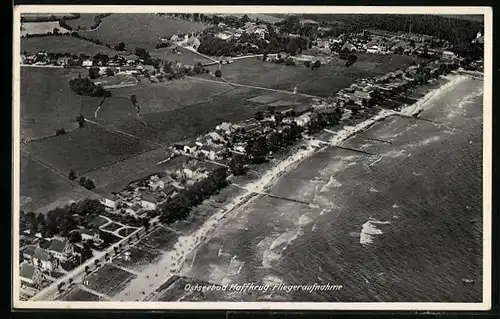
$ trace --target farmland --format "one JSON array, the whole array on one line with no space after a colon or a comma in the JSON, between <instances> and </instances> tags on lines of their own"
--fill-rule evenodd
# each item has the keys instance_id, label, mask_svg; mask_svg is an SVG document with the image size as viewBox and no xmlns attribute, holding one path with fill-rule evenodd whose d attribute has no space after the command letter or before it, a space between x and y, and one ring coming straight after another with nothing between
<instances>
[{"instance_id":1,"label":"farmland","mask_svg":"<svg viewBox=\"0 0 500 319\"><path fill-rule=\"evenodd\" d=\"M106 264L100 268L94 273L90 275L87 279L89 281L88 288L100 293L104 294L110 297L112 297L118 293L132 280L138 276L109 264Z\"/></svg>"},{"instance_id":2,"label":"farmland","mask_svg":"<svg viewBox=\"0 0 500 319\"><path fill-rule=\"evenodd\" d=\"M57 29L59 33L69 33L69 30L68 30L64 28L60 27L58 21L48 21L44 22L25 22L21 23L21 36L23 37L29 34L29 35L40 34L45 34L49 32L53 32L54 29Z\"/></svg>"},{"instance_id":3,"label":"farmland","mask_svg":"<svg viewBox=\"0 0 500 319\"><path fill-rule=\"evenodd\" d=\"M73 288L62 295L58 298L61 301L98 301L100 300L99 296L89 292L76 287Z\"/></svg>"},{"instance_id":4,"label":"farmland","mask_svg":"<svg viewBox=\"0 0 500 319\"><path fill-rule=\"evenodd\" d=\"M379 56L364 54L359 54L357 63L349 67L345 67L345 61L334 56L329 64L322 65L319 69L313 70L302 65L292 66L280 65L272 63L266 63L256 58L242 59L236 62L222 67L222 76L228 81L240 84L257 86L274 89L287 90L292 91L295 85L298 85L298 92L314 95L323 96L328 96L340 89L348 86L356 79L361 77L366 78L389 72L408 65L413 61L413 57L407 56ZM215 71L215 66L211 68Z\"/></svg>"},{"instance_id":5,"label":"farmland","mask_svg":"<svg viewBox=\"0 0 500 319\"><path fill-rule=\"evenodd\" d=\"M21 138L27 139L45 136L55 134L56 130L68 123L75 123L77 117L82 111L85 117L91 115L100 102L100 98L85 97L81 97L72 92L68 83L71 78L77 77L79 72L87 72L83 70L78 71L69 69L49 68L21 67L21 79L20 83L22 100L20 100ZM90 111L87 115L86 111Z\"/></svg>"},{"instance_id":6,"label":"farmland","mask_svg":"<svg viewBox=\"0 0 500 319\"><path fill-rule=\"evenodd\" d=\"M84 14L80 14L80 18L76 19L66 20L66 23L74 29L75 31L81 29L87 29L91 28L94 24L94 19L97 15L98 14L94 14L82 13Z\"/></svg>"},{"instance_id":7,"label":"farmland","mask_svg":"<svg viewBox=\"0 0 500 319\"><path fill-rule=\"evenodd\" d=\"M161 253L152 251L147 249L143 249L136 247L131 247L126 251L130 253L130 259L126 260L123 254L113 259L113 263L119 266L131 269L135 271L139 272L147 266L156 262L156 260L161 257Z\"/></svg>"},{"instance_id":8,"label":"farmland","mask_svg":"<svg viewBox=\"0 0 500 319\"><path fill-rule=\"evenodd\" d=\"M118 133L112 132L92 124L87 123L83 128L64 135L58 136L29 143L25 147L30 154L40 160L64 174L69 173L72 169L79 175L102 166L124 159L152 147L146 143Z\"/></svg>"},{"instance_id":9,"label":"farmland","mask_svg":"<svg viewBox=\"0 0 500 319\"><path fill-rule=\"evenodd\" d=\"M52 53L69 53L77 55L81 53L94 56L99 53L111 55L117 54L115 51L102 45L97 45L89 41L71 36L48 36L44 37L22 38L21 41L21 52L35 53L43 50Z\"/></svg>"},{"instance_id":10,"label":"farmland","mask_svg":"<svg viewBox=\"0 0 500 319\"><path fill-rule=\"evenodd\" d=\"M250 14L246 14L250 19L258 19L265 22L274 23L278 22L283 20L283 18L268 14L267 14L248 13ZM235 16L239 18L241 18L244 14L236 14L230 13L232 14L216 14L219 16L226 16L230 15L231 16Z\"/></svg>"},{"instance_id":11,"label":"farmland","mask_svg":"<svg viewBox=\"0 0 500 319\"><path fill-rule=\"evenodd\" d=\"M44 206L56 201L60 204L65 204L72 200L77 200L89 197L88 191L72 183L67 179L59 175L26 156L22 154L20 162L20 173L21 209L28 211L39 211Z\"/></svg>"},{"instance_id":12,"label":"farmland","mask_svg":"<svg viewBox=\"0 0 500 319\"><path fill-rule=\"evenodd\" d=\"M176 61L188 65L194 65L199 62L203 64L212 62L212 61L198 54L192 52L186 49L181 47L177 47L180 54L176 53L172 51L173 47L171 48L165 48L155 49L150 51L151 56L156 58L165 60L173 62Z\"/></svg>"},{"instance_id":13,"label":"farmland","mask_svg":"<svg viewBox=\"0 0 500 319\"><path fill-rule=\"evenodd\" d=\"M128 51L133 52L136 47L142 47L149 51L155 49L156 45L159 41L160 37L169 37L174 34L190 32L203 29L205 26L200 23L181 20L176 20L166 17L150 14L143 13L131 14L120 14L116 13L104 18L100 27L92 31L79 32L86 37L90 37L94 39L99 39L101 42L113 45L124 42Z\"/></svg>"}]
</instances>

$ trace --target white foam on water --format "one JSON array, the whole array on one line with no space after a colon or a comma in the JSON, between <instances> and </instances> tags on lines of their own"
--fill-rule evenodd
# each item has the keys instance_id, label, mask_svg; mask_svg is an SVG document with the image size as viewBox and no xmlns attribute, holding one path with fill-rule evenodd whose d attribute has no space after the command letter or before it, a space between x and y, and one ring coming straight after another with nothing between
<instances>
[{"instance_id":1,"label":"white foam on water","mask_svg":"<svg viewBox=\"0 0 500 319\"><path fill-rule=\"evenodd\" d=\"M394 204L393 204L392 208L400 208L400 205L399 207L396 203Z\"/></svg>"},{"instance_id":2,"label":"white foam on water","mask_svg":"<svg viewBox=\"0 0 500 319\"><path fill-rule=\"evenodd\" d=\"M359 238L360 238L360 242L363 246L367 246L373 243L375 237L383 234L382 230L378 229L376 225L383 225L390 224L390 222L386 221L381 221L373 219L371 219L362 225L362 229Z\"/></svg>"},{"instance_id":3,"label":"white foam on water","mask_svg":"<svg viewBox=\"0 0 500 319\"><path fill-rule=\"evenodd\" d=\"M300 216L297 222L296 223L297 226L304 226L308 224L313 221L312 219L305 214L301 216Z\"/></svg>"},{"instance_id":4,"label":"white foam on water","mask_svg":"<svg viewBox=\"0 0 500 319\"><path fill-rule=\"evenodd\" d=\"M321 188L320 192L322 193L327 192L332 188L337 188L343 186L341 185L343 184L338 181L332 176L331 176L328 182Z\"/></svg>"},{"instance_id":5,"label":"white foam on water","mask_svg":"<svg viewBox=\"0 0 500 319\"><path fill-rule=\"evenodd\" d=\"M369 190L370 192L374 192L378 193L380 191L378 190L373 187L372 186Z\"/></svg>"}]
</instances>

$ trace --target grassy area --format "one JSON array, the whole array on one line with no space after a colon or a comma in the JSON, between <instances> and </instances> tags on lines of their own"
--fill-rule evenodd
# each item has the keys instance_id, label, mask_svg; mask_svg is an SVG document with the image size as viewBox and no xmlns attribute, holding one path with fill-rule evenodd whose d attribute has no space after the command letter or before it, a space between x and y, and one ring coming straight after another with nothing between
<instances>
[{"instance_id":1,"label":"grassy area","mask_svg":"<svg viewBox=\"0 0 500 319\"><path fill-rule=\"evenodd\" d=\"M119 230L118 233L121 236L126 237L133 233L133 232L137 230L138 229L130 227L126 227Z\"/></svg>"},{"instance_id":2,"label":"grassy area","mask_svg":"<svg viewBox=\"0 0 500 319\"><path fill-rule=\"evenodd\" d=\"M111 223L102 228L102 230L104 230L108 231L113 232L124 226L122 226L116 223Z\"/></svg>"},{"instance_id":3,"label":"grassy area","mask_svg":"<svg viewBox=\"0 0 500 319\"><path fill-rule=\"evenodd\" d=\"M52 53L69 53L78 55L82 53L93 56L99 53L110 55L116 54L117 52L102 45L97 45L89 41L72 37L74 36L52 36L28 38L21 38L21 52L34 53L38 52L42 50Z\"/></svg>"},{"instance_id":4,"label":"grassy area","mask_svg":"<svg viewBox=\"0 0 500 319\"><path fill-rule=\"evenodd\" d=\"M103 225L107 223L108 223L108 219L105 218L101 216L95 216L95 218L88 224L92 227L98 228Z\"/></svg>"},{"instance_id":5,"label":"grassy area","mask_svg":"<svg viewBox=\"0 0 500 319\"><path fill-rule=\"evenodd\" d=\"M146 125L134 117L117 117L104 121L99 116L98 121L105 124L132 134L155 142L169 145L169 144L195 137L212 130L217 125L225 121L238 121L253 116L256 110L264 107L246 101L247 99L262 93L262 90L237 89L212 98L212 102L195 104L163 112L145 114L141 117L146 123ZM189 90L185 94L191 94ZM139 103L141 103L140 97L138 97Z\"/></svg>"},{"instance_id":6,"label":"grassy area","mask_svg":"<svg viewBox=\"0 0 500 319\"><path fill-rule=\"evenodd\" d=\"M203 29L205 26L200 23L183 20L175 20L167 17L146 13L131 13L127 14L117 13L104 18L100 27L93 31L87 31L81 32L82 35L100 40L101 42L113 45L124 42L128 51L133 52L136 47L142 47L149 51L155 49L156 45L159 41L160 37L169 37L174 34L190 32Z\"/></svg>"},{"instance_id":7,"label":"grassy area","mask_svg":"<svg viewBox=\"0 0 500 319\"><path fill-rule=\"evenodd\" d=\"M61 301L98 301L100 300L99 296L78 288L79 287L75 287L64 294L58 298Z\"/></svg>"},{"instance_id":8,"label":"grassy area","mask_svg":"<svg viewBox=\"0 0 500 319\"><path fill-rule=\"evenodd\" d=\"M109 264L105 264L104 266L100 268L94 273L86 278L89 282L88 288L111 297L115 295L125 288L130 281L137 277L137 276L133 274Z\"/></svg>"},{"instance_id":9,"label":"grassy area","mask_svg":"<svg viewBox=\"0 0 500 319\"><path fill-rule=\"evenodd\" d=\"M141 241L138 247L153 249L162 250L167 250L171 249L176 242L179 235L174 232L161 227L154 231Z\"/></svg>"},{"instance_id":10,"label":"grassy area","mask_svg":"<svg viewBox=\"0 0 500 319\"><path fill-rule=\"evenodd\" d=\"M49 32L53 32L54 29L57 29L59 33L67 33L70 31L66 29L61 27L60 28L58 21L48 21L44 22L25 22L21 23L21 36L23 37L29 34L29 35L40 34L46 34Z\"/></svg>"},{"instance_id":11,"label":"grassy area","mask_svg":"<svg viewBox=\"0 0 500 319\"><path fill-rule=\"evenodd\" d=\"M22 155L20 161L20 208L26 211L39 211L44 212L53 208L67 204L71 200L78 200L90 197L89 192L75 185L68 180L26 156Z\"/></svg>"},{"instance_id":12,"label":"grassy area","mask_svg":"<svg viewBox=\"0 0 500 319\"><path fill-rule=\"evenodd\" d=\"M76 172L78 176L83 175L88 171L119 161L151 148L151 144L117 133L116 133L86 122L86 126L71 133L37 141L25 145L26 149L31 155L64 174L69 173L72 169Z\"/></svg>"},{"instance_id":13,"label":"grassy area","mask_svg":"<svg viewBox=\"0 0 500 319\"><path fill-rule=\"evenodd\" d=\"M119 266L131 269L139 272L151 264L153 264L161 257L161 253L152 251L147 249L141 249L137 247L131 247L126 251L130 253L130 259L126 260L124 257L124 254L122 254L116 258L113 259L113 263Z\"/></svg>"},{"instance_id":14,"label":"grassy area","mask_svg":"<svg viewBox=\"0 0 500 319\"><path fill-rule=\"evenodd\" d=\"M100 230L99 231L99 235L103 242L100 246L99 249L102 251L121 240L122 238L119 237L112 234L111 233Z\"/></svg>"},{"instance_id":15,"label":"grassy area","mask_svg":"<svg viewBox=\"0 0 500 319\"><path fill-rule=\"evenodd\" d=\"M188 50L178 46L178 51L180 54L172 52L173 47L171 48L163 48L151 50L150 52L153 57L173 62L177 61L183 64L190 65L194 65L199 62L203 64L212 62L212 61L198 54L192 52Z\"/></svg>"},{"instance_id":16,"label":"grassy area","mask_svg":"<svg viewBox=\"0 0 500 319\"><path fill-rule=\"evenodd\" d=\"M251 14L246 14L250 19L258 19L265 22L274 23L278 22L283 20L283 18L275 16L269 14L265 14L249 13ZM240 18L245 14L216 14L219 16L235 16L239 18Z\"/></svg>"},{"instance_id":17,"label":"grassy area","mask_svg":"<svg viewBox=\"0 0 500 319\"><path fill-rule=\"evenodd\" d=\"M21 67L21 92L20 107L21 129L21 138L33 138L45 136L51 134L55 134L56 130L67 124L76 122L76 117L82 113L85 117L92 116L101 99L89 97L81 97L72 92L68 84L70 79L77 77L79 73L86 75L87 70L62 69L52 68Z\"/></svg>"},{"instance_id":18,"label":"grassy area","mask_svg":"<svg viewBox=\"0 0 500 319\"><path fill-rule=\"evenodd\" d=\"M82 13L84 14L80 14L80 18L76 19L66 20L66 23L73 28L73 31L76 31L80 29L87 29L91 28L94 24L94 19L97 15L98 14Z\"/></svg>"}]
</instances>

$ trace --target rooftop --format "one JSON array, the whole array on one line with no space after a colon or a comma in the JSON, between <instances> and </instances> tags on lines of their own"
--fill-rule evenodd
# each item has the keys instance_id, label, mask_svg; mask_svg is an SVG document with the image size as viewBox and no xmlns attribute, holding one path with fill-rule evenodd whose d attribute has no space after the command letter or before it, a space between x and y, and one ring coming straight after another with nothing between
<instances>
[{"instance_id":1,"label":"rooftop","mask_svg":"<svg viewBox=\"0 0 500 319\"><path fill-rule=\"evenodd\" d=\"M62 253L64 249L68 244L68 241L66 240L53 239L51 242L51 243L47 250L52 251L58 252Z\"/></svg>"},{"instance_id":2,"label":"rooftop","mask_svg":"<svg viewBox=\"0 0 500 319\"><path fill-rule=\"evenodd\" d=\"M22 277L29 279L33 278L36 268L32 265L26 262L24 262L20 264L19 276Z\"/></svg>"}]
</instances>

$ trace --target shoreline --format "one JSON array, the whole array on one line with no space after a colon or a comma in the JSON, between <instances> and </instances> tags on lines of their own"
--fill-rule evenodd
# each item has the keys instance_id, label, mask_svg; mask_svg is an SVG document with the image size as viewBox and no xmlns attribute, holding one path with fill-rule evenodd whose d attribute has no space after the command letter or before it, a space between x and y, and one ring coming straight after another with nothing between
<instances>
[{"instance_id":1,"label":"shoreline","mask_svg":"<svg viewBox=\"0 0 500 319\"><path fill-rule=\"evenodd\" d=\"M345 126L327 141L331 144L319 147L316 139L304 141L305 149L300 149L294 153L287 156L273 167L267 170L258 180L250 182L244 186L246 192L236 197L217 212L211 216L196 230L188 235L180 236L171 250L164 253L160 260L143 271L140 276L130 282L127 288L115 296L112 300L141 300L154 294L160 285L174 275L185 275L192 267L185 262L193 258L196 251L222 223L226 216L235 210L252 202L258 194L263 192L276 183L279 178L286 174L305 159L327 148L342 142L359 133L368 129L375 124L388 118L399 114L407 116L411 116L425 110L425 106L445 91L468 77L464 75L453 74L443 77L449 81L438 87L432 89L412 105L403 106L397 111L383 109L378 113L353 126ZM165 270L165 274L156 280L152 289L150 282L144 278L150 277L160 269L160 264ZM134 292L129 291L135 283Z\"/></svg>"}]
</instances>

